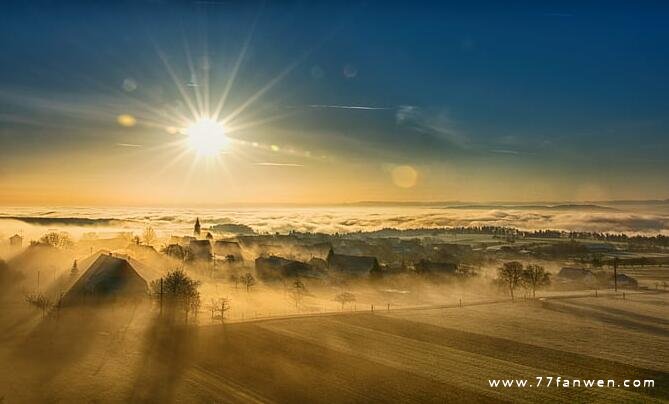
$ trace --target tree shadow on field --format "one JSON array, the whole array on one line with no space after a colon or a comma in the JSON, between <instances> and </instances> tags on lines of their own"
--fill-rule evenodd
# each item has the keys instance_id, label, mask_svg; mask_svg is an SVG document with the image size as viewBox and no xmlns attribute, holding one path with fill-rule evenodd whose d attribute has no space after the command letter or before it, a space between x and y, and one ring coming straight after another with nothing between
<instances>
[{"instance_id":1,"label":"tree shadow on field","mask_svg":"<svg viewBox=\"0 0 669 404\"><path fill-rule=\"evenodd\" d=\"M109 324L104 320L104 316L98 308L72 308L61 310L57 313L52 313L42 319L39 323L16 347L11 354L10 358L14 374L13 378L32 394L43 395L42 400L50 396L46 386L57 376L67 371L69 367L84 361L98 338L109 333L108 328Z\"/></svg>"},{"instance_id":2,"label":"tree shadow on field","mask_svg":"<svg viewBox=\"0 0 669 404\"><path fill-rule=\"evenodd\" d=\"M541 301L541 308L595 320L632 330L639 331L663 337L669 337L669 331L661 326L656 326L635 320L648 321L648 319L640 318L640 316L627 312L625 317L621 315L624 311L613 309L601 308L601 306L578 304L550 301Z\"/></svg>"},{"instance_id":3,"label":"tree shadow on field","mask_svg":"<svg viewBox=\"0 0 669 404\"><path fill-rule=\"evenodd\" d=\"M156 316L145 332L142 350L142 357L139 362L139 367L135 373L135 381L129 398L129 402L169 402L173 401L174 392L184 372L190 365L198 330L197 326L191 326L169 318L169 316L164 317Z\"/></svg>"}]
</instances>

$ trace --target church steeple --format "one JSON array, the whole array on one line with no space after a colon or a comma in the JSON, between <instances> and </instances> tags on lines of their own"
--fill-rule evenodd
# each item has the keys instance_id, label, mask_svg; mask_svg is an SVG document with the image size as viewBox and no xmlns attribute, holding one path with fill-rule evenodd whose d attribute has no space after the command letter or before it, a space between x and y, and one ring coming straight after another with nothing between
<instances>
[{"instance_id":1,"label":"church steeple","mask_svg":"<svg viewBox=\"0 0 669 404\"><path fill-rule=\"evenodd\" d=\"M194 234L196 237L200 236L201 232L201 228L199 220L199 217L197 217L196 220L194 227Z\"/></svg>"}]
</instances>

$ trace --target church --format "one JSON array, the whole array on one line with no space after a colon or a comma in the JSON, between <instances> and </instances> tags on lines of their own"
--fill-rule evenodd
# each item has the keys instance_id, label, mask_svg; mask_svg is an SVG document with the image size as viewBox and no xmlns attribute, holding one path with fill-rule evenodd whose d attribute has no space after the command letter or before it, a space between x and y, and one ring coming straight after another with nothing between
<instances>
[{"instance_id":1,"label":"church","mask_svg":"<svg viewBox=\"0 0 669 404\"><path fill-rule=\"evenodd\" d=\"M201 233L201 227L199 219L199 217L197 217L196 220L194 227L193 235L196 237L200 237Z\"/></svg>"}]
</instances>

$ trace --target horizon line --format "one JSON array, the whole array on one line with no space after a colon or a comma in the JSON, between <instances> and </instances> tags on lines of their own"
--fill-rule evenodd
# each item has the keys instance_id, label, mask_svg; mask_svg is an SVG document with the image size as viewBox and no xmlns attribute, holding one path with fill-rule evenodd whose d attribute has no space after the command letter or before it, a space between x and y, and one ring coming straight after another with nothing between
<instances>
[{"instance_id":1,"label":"horizon line","mask_svg":"<svg viewBox=\"0 0 669 404\"><path fill-rule=\"evenodd\" d=\"M526 206L541 204L546 205L571 205L622 204L649 203L669 203L669 198L655 198L651 199L622 199L600 200L549 200L515 201L510 200L486 201L451 200L437 201L403 201L381 200L365 200L350 202L235 202L213 203L173 204L93 204L77 203L70 204L56 203L52 204L34 203L13 204L0 202L0 207L9 208L45 207L52 208L122 208L209 208L250 207L341 207L368 206L402 206L406 207L417 206L460 206L467 205L478 206L494 205L507 206L511 205Z\"/></svg>"}]
</instances>

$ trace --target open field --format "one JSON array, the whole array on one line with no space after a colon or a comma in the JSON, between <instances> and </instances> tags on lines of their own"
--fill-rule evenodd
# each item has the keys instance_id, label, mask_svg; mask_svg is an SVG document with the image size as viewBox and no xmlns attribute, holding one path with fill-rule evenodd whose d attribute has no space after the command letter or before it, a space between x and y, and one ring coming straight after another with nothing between
<instances>
[{"instance_id":1,"label":"open field","mask_svg":"<svg viewBox=\"0 0 669 404\"><path fill-rule=\"evenodd\" d=\"M62 314L58 320L41 320L26 310L12 321L3 321L0 354L0 395L7 403L44 401L83 402L93 401L110 402L441 402L451 400L474 402L509 401L648 401L669 399L669 327L667 316L669 293L647 292L627 297L556 297L537 301L495 303L449 308L363 313L331 314L196 327L172 326L143 306L117 306L112 309ZM592 379L655 379L655 388L492 388L487 385L490 378L525 378L533 381L535 376Z\"/></svg>"},{"instance_id":2,"label":"open field","mask_svg":"<svg viewBox=\"0 0 669 404\"><path fill-rule=\"evenodd\" d=\"M669 290L665 285L669 285L669 268L662 266L653 267L649 266L649 267L624 268L623 272L633 277L639 281L639 285L645 286L651 289L659 288L665 290Z\"/></svg>"}]
</instances>

